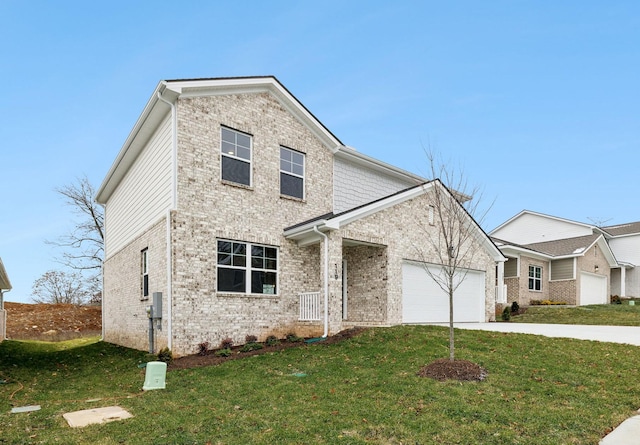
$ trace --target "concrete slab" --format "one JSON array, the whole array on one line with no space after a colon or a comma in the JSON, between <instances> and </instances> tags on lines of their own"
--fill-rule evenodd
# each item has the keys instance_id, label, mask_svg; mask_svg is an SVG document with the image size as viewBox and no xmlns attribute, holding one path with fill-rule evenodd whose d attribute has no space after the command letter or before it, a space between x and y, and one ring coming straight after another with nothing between
<instances>
[{"instance_id":1,"label":"concrete slab","mask_svg":"<svg viewBox=\"0 0 640 445\"><path fill-rule=\"evenodd\" d=\"M41 409L41 405L31 405L27 406L17 407L12 408L11 413L21 413L37 411Z\"/></svg>"},{"instance_id":2,"label":"concrete slab","mask_svg":"<svg viewBox=\"0 0 640 445\"><path fill-rule=\"evenodd\" d=\"M118 406L113 406L109 407L99 408L78 411L64 414L63 416L68 423L72 428L84 427L91 424L98 424L125 419L133 417L129 412Z\"/></svg>"},{"instance_id":3,"label":"concrete slab","mask_svg":"<svg viewBox=\"0 0 640 445\"><path fill-rule=\"evenodd\" d=\"M626 420L613 431L599 442L600 445L637 445L640 441L640 415L629 418Z\"/></svg>"}]
</instances>

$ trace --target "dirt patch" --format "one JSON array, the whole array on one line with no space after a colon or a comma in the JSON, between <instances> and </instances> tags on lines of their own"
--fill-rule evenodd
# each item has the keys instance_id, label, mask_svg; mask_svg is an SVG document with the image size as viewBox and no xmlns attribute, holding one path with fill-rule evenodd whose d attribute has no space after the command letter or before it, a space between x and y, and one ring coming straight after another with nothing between
<instances>
[{"instance_id":1,"label":"dirt patch","mask_svg":"<svg viewBox=\"0 0 640 445\"><path fill-rule=\"evenodd\" d=\"M100 334L102 329L101 306L79 306L68 304L30 304L5 302L4 307L7 313L7 338L12 339L58 341L68 339Z\"/></svg>"},{"instance_id":2,"label":"dirt patch","mask_svg":"<svg viewBox=\"0 0 640 445\"><path fill-rule=\"evenodd\" d=\"M469 361L461 360L438 359L430 364L423 367L417 374L419 376L432 378L439 381L451 380L466 381L484 381L488 375L487 371L478 365Z\"/></svg>"},{"instance_id":3,"label":"dirt patch","mask_svg":"<svg viewBox=\"0 0 640 445\"><path fill-rule=\"evenodd\" d=\"M342 331L337 334L320 341L310 341L289 342L286 340L281 340L279 344L270 346L263 344L263 348L246 352L241 351L242 346L232 348L231 353L228 357L221 357L216 354L217 350L209 350L204 354L197 354L181 357L174 360L168 365L168 370L185 369L199 367L216 365L231 360L269 353L291 348L308 347L314 345L324 345L335 344L347 339L352 338L362 333L366 329L362 328L354 328Z\"/></svg>"}]
</instances>

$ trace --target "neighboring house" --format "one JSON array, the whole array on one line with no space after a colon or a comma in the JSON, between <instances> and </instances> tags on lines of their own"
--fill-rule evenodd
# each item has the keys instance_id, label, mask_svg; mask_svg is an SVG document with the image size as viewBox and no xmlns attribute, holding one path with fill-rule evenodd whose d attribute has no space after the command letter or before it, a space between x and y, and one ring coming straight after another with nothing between
<instances>
[{"instance_id":1,"label":"neighboring house","mask_svg":"<svg viewBox=\"0 0 640 445\"><path fill-rule=\"evenodd\" d=\"M514 301L526 305L532 300L544 300L561 301L571 304L580 305L609 303L611 294L627 297L630 289L633 295L639 295L638 276L634 264L640 261L640 223L619 226L601 227L524 210L489 233L508 260L504 264L504 278L508 303Z\"/></svg>"},{"instance_id":2,"label":"neighboring house","mask_svg":"<svg viewBox=\"0 0 640 445\"><path fill-rule=\"evenodd\" d=\"M0 259L0 342L6 338L6 312L4 308L4 293L12 289L12 287L5 269L1 257Z\"/></svg>"},{"instance_id":3,"label":"neighboring house","mask_svg":"<svg viewBox=\"0 0 640 445\"><path fill-rule=\"evenodd\" d=\"M153 302L152 293L162 292L162 318L155 332L156 348L169 347L176 356L195 353L200 342L216 346L226 337L241 345L249 334L264 340L268 335L283 336L290 332L308 336L328 335L355 325L382 326L404 323L448 321L448 301L424 269L429 266L416 250L425 245L419 222L438 234L429 206L434 188L443 186L364 155L345 146L274 77L253 77L160 81L98 191L97 201L105 206L105 248L103 302L103 339L140 350L149 347L149 327L145 309ZM456 296L456 321L488 321L495 316L496 265L505 258L474 221L476 251L480 252Z\"/></svg>"}]
</instances>

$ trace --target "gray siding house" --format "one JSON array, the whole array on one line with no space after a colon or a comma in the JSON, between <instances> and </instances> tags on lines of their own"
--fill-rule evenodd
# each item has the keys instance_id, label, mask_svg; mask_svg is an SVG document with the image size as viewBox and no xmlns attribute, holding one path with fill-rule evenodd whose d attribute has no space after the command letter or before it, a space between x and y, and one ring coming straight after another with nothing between
<instances>
[{"instance_id":1,"label":"gray siding house","mask_svg":"<svg viewBox=\"0 0 640 445\"><path fill-rule=\"evenodd\" d=\"M154 333L156 349L168 346L176 356L196 353L198 344L206 341L215 346L228 336L241 345L249 334L264 340L268 335L283 336L292 331L302 336L330 335L353 326L385 326L403 323L448 321L447 300L425 272L425 257L416 251L424 236L419 227L428 217L433 189L444 186L437 180L429 181L346 147L273 76L257 77L160 81L98 190L97 201L105 206L105 247L103 304L103 336L106 341L144 350L150 345L147 309L154 293L162 293L162 314ZM488 321L495 313L496 265L505 258L477 224L476 248L480 253L471 265L456 311L458 321ZM422 224L437 232L437 225Z\"/></svg>"}]
</instances>

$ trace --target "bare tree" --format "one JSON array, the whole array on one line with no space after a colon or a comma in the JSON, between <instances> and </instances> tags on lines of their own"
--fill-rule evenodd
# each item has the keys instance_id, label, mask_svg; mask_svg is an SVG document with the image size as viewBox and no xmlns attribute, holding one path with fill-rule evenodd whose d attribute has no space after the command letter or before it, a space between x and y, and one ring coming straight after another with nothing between
<instances>
[{"instance_id":1,"label":"bare tree","mask_svg":"<svg viewBox=\"0 0 640 445\"><path fill-rule=\"evenodd\" d=\"M58 261L72 270L78 271L85 280L86 284L94 299L100 292L100 278L104 249L104 217L103 208L94 201L95 190L87 177L85 176L76 179L77 182L55 189L64 198L65 204L71 207L74 214L78 216L74 226L69 232L55 241L46 242L63 249L62 257Z\"/></svg>"},{"instance_id":2,"label":"bare tree","mask_svg":"<svg viewBox=\"0 0 640 445\"><path fill-rule=\"evenodd\" d=\"M455 358L454 325L454 298L456 291L465 280L468 272L473 266L481 253L478 243L478 234L482 233L480 226L491 206L483 210L479 208L482 201L481 190L477 187L470 187L464 171L445 163L431 151L426 151L432 181L422 186L430 189L427 194L430 204L426 220L418 223L424 235L424 244L414 246L424 266L425 271L448 297L449 303L449 358L452 362Z\"/></svg>"},{"instance_id":3,"label":"bare tree","mask_svg":"<svg viewBox=\"0 0 640 445\"><path fill-rule=\"evenodd\" d=\"M87 287L84 279L79 272L67 273L56 270L51 270L46 272L34 282L32 290L32 299L35 303L56 304L81 304L87 302L91 297L91 292Z\"/></svg>"}]
</instances>

